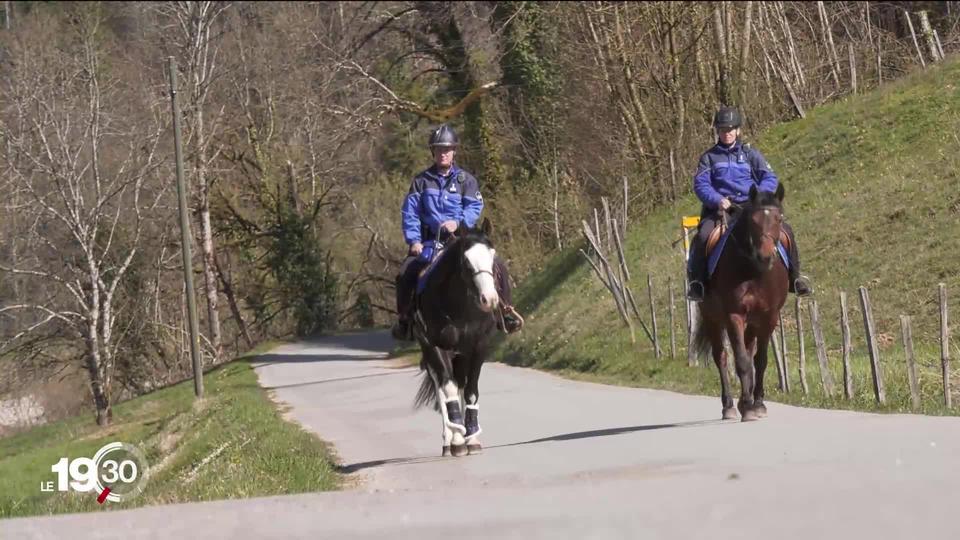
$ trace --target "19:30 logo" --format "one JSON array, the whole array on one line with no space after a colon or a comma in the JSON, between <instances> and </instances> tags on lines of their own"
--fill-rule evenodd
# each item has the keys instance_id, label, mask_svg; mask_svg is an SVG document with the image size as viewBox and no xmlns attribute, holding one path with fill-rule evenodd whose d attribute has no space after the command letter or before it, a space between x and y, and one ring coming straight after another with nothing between
<instances>
[{"instance_id":1,"label":"19:30 logo","mask_svg":"<svg viewBox=\"0 0 960 540\"><path fill-rule=\"evenodd\" d=\"M71 490L84 493L92 491L98 493L97 501L101 504L106 501L118 502L131 499L141 493L148 475L148 465L142 452L137 447L126 443L112 442L99 449L92 459L84 457L72 459L64 457L51 467L51 471L57 475L56 491L66 492ZM52 481L41 485L41 491L54 491Z\"/></svg>"}]
</instances>

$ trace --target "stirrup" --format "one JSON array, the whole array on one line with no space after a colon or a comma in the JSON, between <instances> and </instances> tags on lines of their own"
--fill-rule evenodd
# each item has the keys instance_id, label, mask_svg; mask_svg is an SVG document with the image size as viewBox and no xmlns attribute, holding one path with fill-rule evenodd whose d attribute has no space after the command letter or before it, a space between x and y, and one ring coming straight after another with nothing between
<instances>
[{"instance_id":1,"label":"stirrup","mask_svg":"<svg viewBox=\"0 0 960 540\"><path fill-rule=\"evenodd\" d=\"M513 306L503 304L501 307L501 321L497 321L502 325L502 329L505 333L510 334L521 330L525 323L524 319L520 315Z\"/></svg>"},{"instance_id":2,"label":"stirrup","mask_svg":"<svg viewBox=\"0 0 960 540\"><path fill-rule=\"evenodd\" d=\"M792 291L798 296L803 297L811 295L814 291L810 280L805 276L800 276L793 282Z\"/></svg>"},{"instance_id":3,"label":"stirrup","mask_svg":"<svg viewBox=\"0 0 960 540\"><path fill-rule=\"evenodd\" d=\"M689 300L697 302L703 302L705 295L705 288L703 283L699 281L691 281L688 288L687 297Z\"/></svg>"}]
</instances>

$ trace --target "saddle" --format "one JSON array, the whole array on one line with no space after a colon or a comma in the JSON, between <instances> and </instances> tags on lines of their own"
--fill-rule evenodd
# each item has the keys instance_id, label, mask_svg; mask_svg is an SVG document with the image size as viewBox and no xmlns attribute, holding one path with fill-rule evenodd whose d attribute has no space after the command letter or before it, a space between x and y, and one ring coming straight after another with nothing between
<instances>
[{"instance_id":1,"label":"saddle","mask_svg":"<svg viewBox=\"0 0 960 540\"><path fill-rule=\"evenodd\" d=\"M424 290L431 274L445 255L446 251L442 245L441 245L439 250L433 260L431 261L419 271L417 278L416 295L421 294Z\"/></svg>"},{"instance_id":2,"label":"saddle","mask_svg":"<svg viewBox=\"0 0 960 540\"><path fill-rule=\"evenodd\" d=\"M707 240L705 253L709 257L717 246L727 230L727 226L721 224L713 230ZM789 237L785 231L781 230L780 235L779 242L788 253L789 253L791 247Z\"/></svg>"},{"instance_id":3,"label":"saddle","mask_svg":"<svg viewBox=\"0 0 960 540\"><path fill-rule=\"evenodd\" d=\"M720 258L737 218L734 218L732 222L722 223L713 230L707 239L705 252L707 261L707 277L712 276L719 262ZM791 264L789 256L789 249L790 247L789 238L785 231L781 230L780 237L777 246L777 252L787 268L790 268Z\"/></svg>"}]
</instances>

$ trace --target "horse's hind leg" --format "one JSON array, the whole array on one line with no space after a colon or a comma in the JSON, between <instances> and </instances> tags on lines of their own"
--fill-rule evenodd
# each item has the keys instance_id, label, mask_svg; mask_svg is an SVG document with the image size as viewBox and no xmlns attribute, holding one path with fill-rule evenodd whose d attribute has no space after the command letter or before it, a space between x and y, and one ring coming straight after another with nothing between
<instances>
[{"instance_id":1,"label":"horse's hind leg","mask_svg":"<svg viewBox=\"0 0 960 540\"><path fill-rule=\"evenodd\" d=\"M727 355L724 347L722 331L710 331L710 338L713 358L719 372L721 381L721 398L723 410L722 415L724 420L737 418L737 412L734 406L730 391L730 384L727 366Z\"/></svg>"}]
</instances>

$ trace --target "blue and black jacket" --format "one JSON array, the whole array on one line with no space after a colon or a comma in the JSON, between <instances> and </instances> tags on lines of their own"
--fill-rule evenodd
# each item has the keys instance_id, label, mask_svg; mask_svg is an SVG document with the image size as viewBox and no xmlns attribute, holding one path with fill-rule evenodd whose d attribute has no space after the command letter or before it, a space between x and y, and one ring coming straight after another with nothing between
<instances>
[{"instance_id":1,"label":"blue and black jacket","mask_svg":"<svg viewBox=\"0 0 960 540\"><path fill-rule=\"evenodd\" d=\"M425 246L421 258L429 261L440 224L451 220L464 223L470 227L475 227L483 208L483 201L478 182L474 176L454 165L446 176L441 176L433 166L417 175L414 179L402 206L402 222L404 238L408 246L420 241Z\"/></svg>"},{"instance_id":2,"label":"blue and black jacket","mask_svg":"<svg viewBox=\"0 0 960 540\"><path fill-rule=\"evenodd\" d=\"M733 202L740 204L748 200L751 185L757 185L758 191L775 192L779 182L768 162L760 152L748 144L742 144L739 140L729 147L717 144L708 150L701 156L696 174L693 180L695 194L702 202L706 211L715 211L724 197L728 198Z\"/></svg>"}]
</instances>

